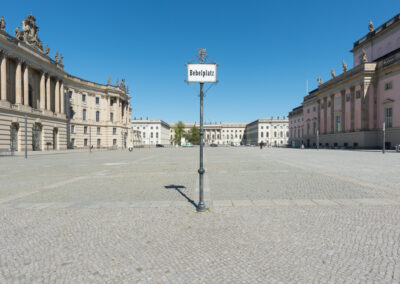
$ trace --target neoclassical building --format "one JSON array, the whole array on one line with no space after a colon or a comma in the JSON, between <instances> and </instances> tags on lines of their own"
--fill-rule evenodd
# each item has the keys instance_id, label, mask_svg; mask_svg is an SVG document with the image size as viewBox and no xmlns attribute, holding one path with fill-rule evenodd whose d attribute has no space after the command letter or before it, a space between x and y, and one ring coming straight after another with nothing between
<instances>
[{"instance_id":1,"label":"neoclassical building","mask_svg":"<svg viewBox=\"0 0 400 284\"><path fill-rule=\"evenodd\" d=\"M154 145L158 144L169 145L170 143L169 136L170 126L165 122L161 120L155 119L148 119L150 118L142 119L143 118L138 119L134 118L131 122L132 130L137 133L140 144L145 145Z\"/></svg>"},{"instance_id":2,"label":"neoclassical building","mask_svg":"<svg viewBox=\"0 0 400 284\"><path fill-rule=\"evenodd\" d=\"M289 134L288 119L286 118L269 118L259 119L247 125L245 133L246 139L245 139L247 144L256 145L263 143L268 146L280 147L288 145Z\"/></svg>"},{"instance_id":3,"label":"neoclassical building","mask_svg":"<svg viewBox=\"0 0 400 284\"><path fill-rule=\"evenodd\" d=\"M14 31L14 37L6 32L6 24L4 18L0 18L0 150L12 150L19 151L25 148L25 117L27 117L27 150L46 150L89 147L91 144L95 147L126 147L130 141L132 132L130 125L131 109L129 101L129 92L124 80L119 84L111 85L109 80L105 85L92 82L70 75L64 71L63 56L56 51L54 58L49 57L50 50L47 45L43 49L43 45L38 35L39 28L33 15L29 15L22 21L22 29L18 26Z\"/></svg>"},{"instance_id":4,"label":"neoclassical building","mask_svg":"<svg viewBox=\"0 0 400 284\"><path fill-rule=\"evenodd\" d=\"M259 119L250 123L228 123L224 122L216 123L204 123L204 143L206 144L233 145L237 146L246 144L257 145L262 142L269 146L286 146L288 142L288 118L272 118ZM170 138L171 144L174 139L175 135L174 127L177 125L173 123L170 130ZM185 123L185 131L187 132L194 126L199 127L199 124L189 123Z\"/></svg>"},{"instance_id":5,"label":"neoclassical building","mask_svg":"<svg viewBox=\"0 0 400 284\"><path fill-rule=\"evenodd\" d=\"M383 139L383 126L385 122L386 136L386 147L390 148L400 143L400 13L376 29L371 21L368 26L369 32L353 44L353 68L349 69L346 63L342 63L343 74L335 75L335 70L331 69L331 79L324 83L318 76L319 86L304 97L301 106L294 109L289 113L290 144L297 146L303 144L307 147L315 147L317 143L322 147L373 148L382 147Z\"/></svg>"}]
</instances>

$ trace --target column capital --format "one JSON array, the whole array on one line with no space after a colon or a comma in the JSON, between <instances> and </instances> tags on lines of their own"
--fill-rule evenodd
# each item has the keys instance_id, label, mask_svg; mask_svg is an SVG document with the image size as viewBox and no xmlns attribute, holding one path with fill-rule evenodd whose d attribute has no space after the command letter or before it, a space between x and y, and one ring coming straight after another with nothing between
<instances>
[{"instance_id":1,"label":"column capital","mask_svg":"<svg viewBox=\"0 0 400 284\"><path fill-rule=\"evenodd\" d=\"M17 65L21 65L21 67L24 63L25 65L25 60L22 59L17 57L16 60Z\"/></svg>"},{"instance_id":2,"label":"column capital","mask_svg":"<svg viewBox=\"0 0 400 284\"><path fill-rule=\"evenodd\" d=\"M8 52L7 52L4 50L0 50L0 59L2 59L8 57Z\"/></svg>"}]
</instances>

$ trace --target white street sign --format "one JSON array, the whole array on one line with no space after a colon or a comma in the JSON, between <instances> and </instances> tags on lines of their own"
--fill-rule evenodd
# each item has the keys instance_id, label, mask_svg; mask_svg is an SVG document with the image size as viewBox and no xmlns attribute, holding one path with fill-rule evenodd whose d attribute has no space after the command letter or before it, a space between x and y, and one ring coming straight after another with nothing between
<instances>
[{"instance_id":1,"label":"white street sign","mask_svg":"<svg viewBox=\"0 0 400 284\"><path fill-rule=\"evenodd\" d=\"M187 64L187 82L197 82L201 83L210 82L216 82L217 80L217 75L216 77L217 69L217 65L215 64Z\"/></svg>"}]
</instances>

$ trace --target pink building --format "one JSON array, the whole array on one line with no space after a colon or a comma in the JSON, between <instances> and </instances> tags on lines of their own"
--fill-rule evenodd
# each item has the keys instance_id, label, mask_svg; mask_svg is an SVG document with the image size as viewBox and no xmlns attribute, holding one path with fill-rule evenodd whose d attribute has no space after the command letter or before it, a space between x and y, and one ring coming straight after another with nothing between
<instances>
[{"instance_id":1,"label":"pink building","mask_svg":"<svg viewBox=\"0 0 400 284\"><path fill-rule=\"evenodd\" d=\"M332 78L324 84L319 77L319 86L304 97L301 107L294 108L289 114L290 139L289 143L297 147L303 144L307 147L315 147L317 142L322 147L369 148L382 147L383 123L386 127L386 147L390 148L400 143L400 13L375 30L373 24L369 23L369 33L359 40L355 42L352 50L353 56L353 69L347 69L347 65L343 61L343 73L336 76L332 70Z\"/></svg>"}]
</instances>

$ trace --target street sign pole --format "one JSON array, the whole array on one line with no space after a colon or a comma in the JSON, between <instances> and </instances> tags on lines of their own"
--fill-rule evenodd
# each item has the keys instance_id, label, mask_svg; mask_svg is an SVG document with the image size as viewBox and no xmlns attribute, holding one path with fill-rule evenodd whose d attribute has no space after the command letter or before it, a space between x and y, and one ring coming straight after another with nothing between
<instances>
[{"instance_id":1,"label":"street sign pole","mask_svg":"<svg viewBox=\"0 0 400 284\"><path fill-rule=\"evenodd\" d=\"M200 166L198 171L199 175L199 202L197 207L197 211L199 212L203 212L206 210L204 200L204 193L203 189L204 183L204 176L205 170L203 166L203 150L204 138L203 117L203 98L204 96L203 91L204 83L200 83Z\"/></svg>"},{"instance_id":2,"label":"street sign pole","mask_svg":"<svg viewBox=\"0 0 400 284\"><path fill-rule=\"evenodd\" d=\"M199 174L199 202L197 206L197 212L205 212L206 208L204 200L204 175L205 173L203 156L204 140L203 110L204 92L204 83L217 83L217 63L205 63L208 57L206 53L206 49L199 49L198 52L199 64L187 63L187 83L200 83L200 154L200 160L198 172ZM206 92L210 89L208 88Z\"/></svg>"},{"instance_id":3,"label":"street sign pole","mask_svg":"<svg viewBox=\"0 0 400 284\"><path fill-rule=\"evenodd\" d=\"M317 128L316 132L317 136L317 150L319 150L319 131Z\"/></svg>"}]
</instances>

